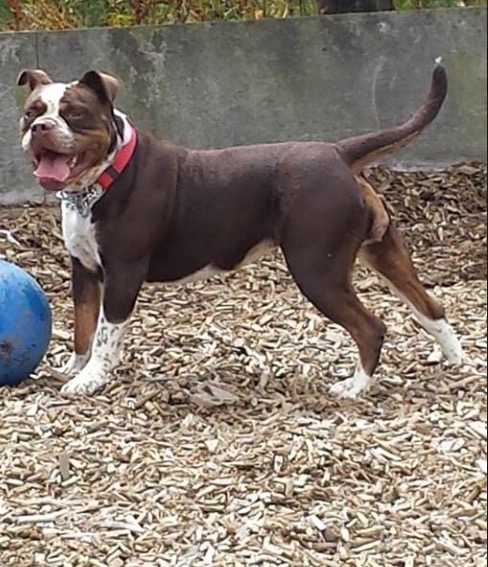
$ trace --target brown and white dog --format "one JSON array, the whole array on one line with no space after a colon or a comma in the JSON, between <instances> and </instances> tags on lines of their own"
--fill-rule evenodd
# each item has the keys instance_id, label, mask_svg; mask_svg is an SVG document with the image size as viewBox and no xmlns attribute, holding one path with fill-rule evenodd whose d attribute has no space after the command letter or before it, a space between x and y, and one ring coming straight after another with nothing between
<instances>
[{"instance_id":1,"label":"brown and white dog","mask_svg":"<svg viewBox=\"0 0 488 567\"><path fill-rule=\"evenodd\" d=\"M412 117L397 128L331 143L313 142L275 144L202 151L178 147L134 129L124 115L113 108L119 85L115 77L91 70L78 81L67 84L54 82L41 70L22 71L17 82L30 90L21 122L22 146L34 163L34 173L45 190L61 193L64 237L72 262L72 288L75 310L74 352L64 372L75 375L62 389L65 394L92 394L109 381L111 372L119 362L123 338L143 282L181 283L235 270L271 248L280 246L290 271L301 291L323 314L346 329L357 343L360 359L354 376L332 387L336 396L354 398L370 386L384 340L385 325L362 306L351 285L351 271L358 255L385 278L412 310L421 325L437 340L449 362L460 363L463 357L461 346L445 317L444 309L423 289L401 238L388 217L381 200L360 173L363 166L409 143L436 117L447 94L447 75L440 63L435 67L428 99Z\"/></svg>"}]
</instances>

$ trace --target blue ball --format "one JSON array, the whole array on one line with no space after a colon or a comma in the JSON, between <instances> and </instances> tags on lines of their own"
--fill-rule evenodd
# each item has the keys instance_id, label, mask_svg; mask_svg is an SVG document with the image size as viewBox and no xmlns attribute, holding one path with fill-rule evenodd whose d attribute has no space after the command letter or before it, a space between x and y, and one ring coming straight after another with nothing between
<instances>
[{"instance_id":1,"label":"blue ball","mask_svg":"<svg viewBox=\"0 0 488 567\"><path fill-rule=\"evenodd\" d=\"M10 263L0 260L0 385L16 385L30 376L37 367L46 353L51 338L52 328L52 314L46 295L36 281L22 269Z\"/></svg>"}]
</instances>

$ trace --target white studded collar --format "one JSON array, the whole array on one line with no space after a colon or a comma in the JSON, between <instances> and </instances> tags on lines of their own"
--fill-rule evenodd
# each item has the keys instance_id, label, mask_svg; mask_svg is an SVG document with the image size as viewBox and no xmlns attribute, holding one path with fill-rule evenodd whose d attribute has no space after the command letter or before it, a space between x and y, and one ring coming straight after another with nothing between
<instances>
[{"instance_id":1,"label":"white studded collar","mask_svg":"<svg viewBox=\"0 0 488 567\"><path fill-rule=\"evenodd\" d=\"M78 192L61 191L57 193L57 196L66 207L75 211L84 218L89 216L93 207L101 198L105 193L104 189L96 183L88 188Z\"/></svg>"}]
</instances>

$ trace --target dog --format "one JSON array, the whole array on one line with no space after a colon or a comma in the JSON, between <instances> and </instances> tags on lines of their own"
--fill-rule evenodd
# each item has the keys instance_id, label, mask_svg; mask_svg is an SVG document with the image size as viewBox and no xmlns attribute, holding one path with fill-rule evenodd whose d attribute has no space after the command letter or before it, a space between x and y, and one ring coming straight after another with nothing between
<instances>
[{"instance_id":1,"label":"dog","mask_svg":"<svg viewBox=\"0 0 488 567\"><path fill-rule=\"evenodd\" d=\"M439 62L434 69L428 97L415 114L398 127L335 142L296 142L226 148L218 150L192 150L159 140L139 130L113 105L120 87L117 77L92 70L73 83L53 82L44 70L22 70L17 81L29 91L20 125L22 147L33 164L35 176L46 192L57 192L62 202L63 236L72 261L72 292L75 316L74 351L63 372L73 377L61 388L64 395L91 395L105 385L120 360L123 338L143 282L185 283L236 270L274 248L281 247L289 270L303 295L325 316L346 329L357 344L360 359L353 376L332 386L332 394L341 398L356 398L371 386L386 333L385 325L362 306L351 285L351 274L357 256L380 274L409 306L422 327L437 340L450 363L462 363L463 351L441 305L422 287L405 246L382 201L361 173L365 166L409 144L435 119L447 95L447 72Z\"/></svg>"}]
</instances>

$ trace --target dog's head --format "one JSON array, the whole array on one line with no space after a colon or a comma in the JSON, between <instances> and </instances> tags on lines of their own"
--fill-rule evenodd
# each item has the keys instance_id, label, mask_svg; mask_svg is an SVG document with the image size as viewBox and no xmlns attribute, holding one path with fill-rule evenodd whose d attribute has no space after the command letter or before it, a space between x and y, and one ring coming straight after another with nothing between
<instances>
[{"instance_id":1,"label":"dog's head","mask_svg":"<svg viewBox=\"0 0 488 567\"><path fill-rule=\"evenodd\" d=\"M91 178L95 170L100 167L114 149L117 142L117 120L114 114L113 103L119 88L119 81L111 75L94 71L88 72L78 81L69 84L53 82L43 70L23 70L18 77L18 85L26 86L30 93L25 104L23 117L20 122L23 149L30 157L34 166L34 174L42 186L49 191L58 191L70 186L83 185L84 179Z\"/></svg>"}]
</instances>

